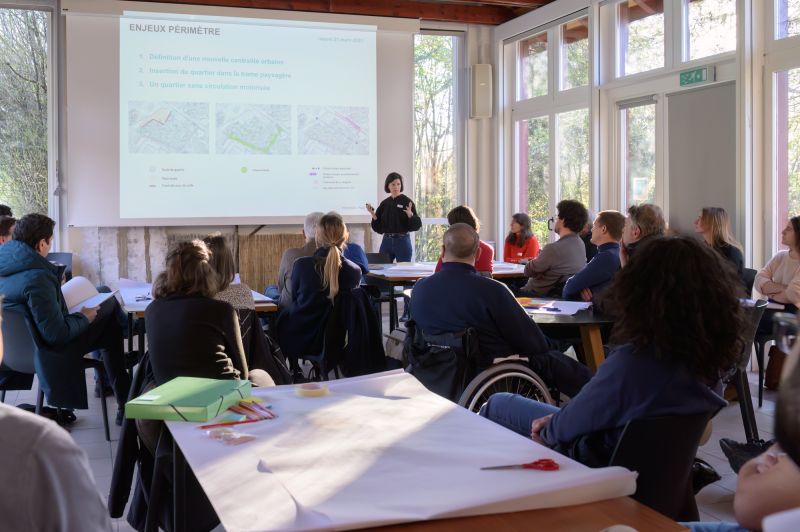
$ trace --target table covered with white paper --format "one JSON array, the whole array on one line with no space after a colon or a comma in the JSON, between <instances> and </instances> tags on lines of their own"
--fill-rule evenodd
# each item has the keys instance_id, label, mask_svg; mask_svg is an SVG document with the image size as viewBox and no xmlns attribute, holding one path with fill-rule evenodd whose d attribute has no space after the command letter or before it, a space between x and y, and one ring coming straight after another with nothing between
<instances>
[{"instance_id":1,"label":"table covered with white paper","mask_svg":"<svg viewBox=\"0 0 800 532\"><path fill-rule=\"evenodd\" d=\"M206 437L195 423L170 422L166 423L226 530L317 530L359 528L430 519L507 512L574 505L630 495L635 491L636 474L620 467L591 469L427 391L413 376L397 371L330 382L330 394L323 397L297 397L292 386L253 389L278 414L278 419L236 426L238 430L257 436L254 441L231 447ZM481 467L531 462L541 458L552 458L561 465L558 471L515 470L483 471Z\"/></svg>"}]
</instances>

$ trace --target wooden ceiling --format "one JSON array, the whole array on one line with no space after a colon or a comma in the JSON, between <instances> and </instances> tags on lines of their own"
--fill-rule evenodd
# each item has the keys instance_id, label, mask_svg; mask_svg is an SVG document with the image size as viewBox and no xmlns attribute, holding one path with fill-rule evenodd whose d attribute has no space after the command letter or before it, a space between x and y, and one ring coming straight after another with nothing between
<instances>
[{"instance_id":1,"label":"wooden ceiling","mask_svg":"<svg viewBox=\"0 0 800 532\"><path fill-rule=\"evenodd\" d=\"M345 14L366 15L420 19L425 20L497 25L529 12L555 0L143 0L160 3L185 4L284 10Z\"/></svg>"}]
</instances>

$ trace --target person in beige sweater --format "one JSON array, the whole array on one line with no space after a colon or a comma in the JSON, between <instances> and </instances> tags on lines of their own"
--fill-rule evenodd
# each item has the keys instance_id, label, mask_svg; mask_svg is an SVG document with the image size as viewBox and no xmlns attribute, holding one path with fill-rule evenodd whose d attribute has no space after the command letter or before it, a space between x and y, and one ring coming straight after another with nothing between
<instances>
[{"instance_id":1,"label":"person in beige sweater","mask_svg":"<svg viewBox=\"0 0 800 532\"><path fill-rule=\"evenodd\" d=\"M800 216L795 216L789 220L781 233L781 243L790 249L778 252L756 275L754 286L761 294L778 303L795 306L790 311L796 312L796 308L800 303Z\"/></svg>"}]
</instances>

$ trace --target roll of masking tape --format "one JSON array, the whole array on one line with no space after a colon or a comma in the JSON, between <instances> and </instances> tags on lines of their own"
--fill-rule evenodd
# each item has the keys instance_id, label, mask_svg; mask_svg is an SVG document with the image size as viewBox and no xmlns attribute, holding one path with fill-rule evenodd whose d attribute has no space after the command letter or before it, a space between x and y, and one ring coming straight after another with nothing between
<instances>
[{"instance_id":1,"label":"roll of masking tape","mask_svg":"<svg viewBox=\"0 0 800 532\"><path fill-rule=\"evenodd\" d=\"M295 386L295 395L302 397L319 397L327 395L329 392L327 385L312 382L310 383L305 383Z\"/></svg>"}]
</instances>

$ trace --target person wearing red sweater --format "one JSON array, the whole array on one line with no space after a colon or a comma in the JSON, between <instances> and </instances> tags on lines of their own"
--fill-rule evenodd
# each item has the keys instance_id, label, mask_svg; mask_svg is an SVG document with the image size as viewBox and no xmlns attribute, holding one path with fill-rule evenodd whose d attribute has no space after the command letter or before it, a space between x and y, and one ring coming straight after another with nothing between
<instances>
[{"instance_id":1,"label":"person wearing red sweater","mask_svg":"<svg viewBox=\"0 0 800 532\"><path fill-rule=\"evenodd\" d=\"M533 234L531 228L531 221L528 215L520 212L513 215L510 227L510 231L505 241L503 258L505 262L514 263L519 263L537 257L539 253L539 243L537 238Z\"/></svg>"},{"instance_id":2,"label":"person wearing red sweater","mask_svg":"<svg viewBox=\"0 0 800 532\"><path fill-rule=\"evenodd\" d=\"M464 223L470 226L478 233L480 229L480 221L473 210L468 206L461 205L451 210L447 215L448 223L451 226L457 223ZM476 258L475 268L477 272L486 276L491 277L493 269L494 248L480 239L479 244L479 252ZM436 273L442 269L442 259L441 255L435 269Z\"/></svg>"}]
</instances>

